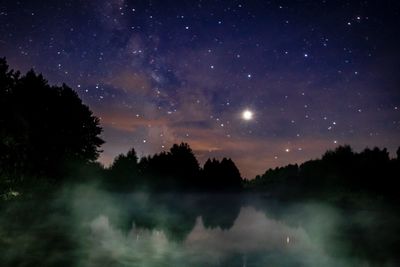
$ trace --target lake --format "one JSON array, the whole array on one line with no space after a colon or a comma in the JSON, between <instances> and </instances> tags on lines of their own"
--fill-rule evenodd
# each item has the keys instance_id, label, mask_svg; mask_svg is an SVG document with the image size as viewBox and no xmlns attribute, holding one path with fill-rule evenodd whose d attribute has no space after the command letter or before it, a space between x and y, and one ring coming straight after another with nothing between
<instances>
[{"instance_id":1,"label":"lake","mask_svg":"<svg viewBox=\"0 0 400 267\"><path fill-rule=\"evenodd\" d=\"M0 238L1 258L6 266L200 266L400 266L397 254L399 226L399 217L388 207L375 203L358 208L334 206L315 201L281 202L256 194L113 194L87 187L69 189L50 204L28 203L19 203L2 210Z\"/></svg>"}]
</instances>

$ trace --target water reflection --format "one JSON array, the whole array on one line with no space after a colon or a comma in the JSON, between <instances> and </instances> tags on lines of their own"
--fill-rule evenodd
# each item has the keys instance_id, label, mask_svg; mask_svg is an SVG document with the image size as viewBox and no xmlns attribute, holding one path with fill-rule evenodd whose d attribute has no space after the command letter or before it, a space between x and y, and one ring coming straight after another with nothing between
<instances>
[{"instance_id":1,"label":"water reflection","mask_svg":"<svg viewBox=\"0 0 400 267\"><path fill-rule=\"evenodd\" d=\"M292 227L279 220L268 218L264 212L258 211L253 206L241 207L239 214L229 229L218 227L206 227L201 216L197 217L194 227L182 241L167 238L166 230L140 228L134 222L128 234L113 227L108 218L102 214L90 223L91 235L91 261L97 264L104 263L104 259L117 265L126 266L266 266L263 264L285 266L319 266L323 264L332 266L339 263L326 255L319 244L313 243L310 237L302 227Z\"/></svg>"},{"instance_id":2,"label":"water reflection","mask_svg":"<svg viewBox=\"0 0 400 267\"><path fill-rule=\"evenodd\" d=\"M117 267L154 266L356 266L400 266L397 248L400 247L399 239L396 234L400 231L400 221L398 213L386 206L372 204L361 208L345 209L320 203L281 203L253 195L201 195L186 195L112 194L84 186L59 195L56 200L49 201L37 200L16 202L3 208L0 218L0 250L1 266L113 266Z\"/></svg>"},{"instance_id":3,"label":"water reflection","mask_svg":"<svg viewBox=\"0 0 400 267\"><path fill-rule=\"evenodd\" d=\"M277 220L267 218L263 212L257 211L252 207L244 207L241 210L237 219L229 230L223 230L219 228L213 229L205 228L201 217L198 218L194 228L185 241L185 245L210 256L222 256L226 254L232 254L236 253L243 254L247 254L255 252L265 252L278 250L281 251L289 251L302 249L313 250L317 249L313 245L303 228L292 228Z\"/></svg>"}]
</instances>

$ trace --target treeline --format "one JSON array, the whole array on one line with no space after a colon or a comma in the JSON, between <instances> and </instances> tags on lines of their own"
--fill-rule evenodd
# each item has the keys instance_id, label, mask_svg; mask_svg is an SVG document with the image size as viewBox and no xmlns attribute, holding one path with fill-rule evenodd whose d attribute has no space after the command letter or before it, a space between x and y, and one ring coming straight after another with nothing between
<instances>
[{"instance_id":1,"label":"treeline","mask_svg":"<svg viewBox=\"0 0 400 267\"><path fill-rule=\"evenodd\" d=\"M231 159L225 158L221 160L208 160L202 169L188 144L173 145L169 151L138 159L133 148L125 155L119 155L109 169L96 162L100 152L100 147L104 142L100 137L102 130L99 124L99 120L81 100L75 91L66 85L58 86L50 86L46 80L32 70L23 75L9 68L5 58L0 59L0 194L28 193L37 189L44 191L67 183L92 181L98 183L108 190L119 191L130 191L142 189L157 191L239 191L242 187L242 179L239 171Z\"/></svg>"},{"instance_id":2,"label":"treeline","mask_svg":"<svg viewBox=\"0 0 400 267\"><path fill-rule=\"evenodd\" d=\"M10 69L5 59L0 57L0 192L29 191L36 187L53 186L64 181L72 167L77 165L84 166L93 164L98 157L100 152L99 148L104 142L99 136L102 130L99 124L99 119L93 115L89 108L83 104L76 92L66 85L58 86L50 86L43 76L37 74L32 70L23 75L19 72Z\"/></svg>"},{"instance_id":3,"label":"treeline","mask_svg":"<svg viewBox=\"0 0 400 267\"><path fill-rule=\"evenodd\" d=\"M295 164L268 170L262 175L258 175L255 179L248 182L246 186L249 190L268 192L272 196L276 196L286 198L302 198L306 197L327 198L333 198L349 196L356 196L360 194L379 197L392 198L398 198L397 185L400 178L400 147L397 151L397 158L391 159L386 148L382 149L377 148L371 149L367 148L359 153L354 152L350 146L347 145L338 147L334 150L329 150L319 159L307 161L300 165Z\"/></svg>"},{"instance_id":4,"label":"treeline","mask_svg":"<svg viewBox=\"0 0 400 267\"><path fill-rule=\"evenodd\" d=\"M168 152L163 152L150 156L144 157L139 160L133 147L126 155L122 154L116 157L110 168L105 170L105 187L110 190L125 191L141 190L160 191L201 191L236 192L242 190L242 179L238 169L232 160L228 158L224 158L220 161L215 159L208 159L203 168L201 168L192 150L189 145L185 143L173 145Z\"/></svg>"},{"instance_id":5,"label":"treeline","mask_svg":"<svg viewBox=\"0 0 400 267\"><path fill-rule=\"evenodd\" d=\"M237 167L231 159L225 157L221 161L209 158L201 168L190 146L184 143L174 145L167 151L139 159L133 147L128 153L117 156L109 168L105 168L96 161L101 151L100 147L104 142L100 137L102 130L99 124L99 120L81 100L75 91L64 84L60 86L50 86L46 80L32 70L23 75L11 69L4 58L0 59L0 193L3 197L9 194L29 193L38 189L44 192L51 192L53 188L67 183L96 182L108 191L129 192L137 190L159 191L180 191L237 192L242 190L244 185L249 191L260 191L276 196L294 198L313 197L324 198L349 194L364 193L397 198L396 187L400 173L400 148L395 159L390 159L386 149L373 148L355 154L349 146L341 146L332 151L328 151L319 159L308 161L302 164L270 169L253 180L244 182Z\"/></svg>"}]
</instances>

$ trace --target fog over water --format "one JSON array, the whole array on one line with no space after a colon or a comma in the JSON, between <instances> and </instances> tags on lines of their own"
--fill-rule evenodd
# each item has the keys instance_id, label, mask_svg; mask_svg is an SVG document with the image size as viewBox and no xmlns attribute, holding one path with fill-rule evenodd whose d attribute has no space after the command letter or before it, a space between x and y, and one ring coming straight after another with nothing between
<instances>
[{"instance_id":1,"label":"fog over water","mask_svg":"<svg viewBox=\"0 0 400 267\"><path fill-rule=\"evenodd\" d=\"M399 263L395 251L391 245L396 239L398 217L375 208L348 211L325 204L312 202L298 203L285 203L270 200L259 195L239 194L210 195L202 194L148 194L144 193L124 194L107 193L92 186L80 186L64 190L52 203L15 203L2 211L0 236L1 256L4 266L395 266Z\"/></svg>"}]
</instances>

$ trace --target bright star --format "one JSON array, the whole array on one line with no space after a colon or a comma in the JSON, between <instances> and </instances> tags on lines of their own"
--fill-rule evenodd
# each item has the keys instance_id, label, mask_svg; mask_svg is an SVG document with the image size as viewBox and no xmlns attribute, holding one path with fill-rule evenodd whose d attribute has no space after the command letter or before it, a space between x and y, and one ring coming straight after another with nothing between
<instances>
[{"instance_id":1,"label":"bright star","mask_svg":"<svg viewBox=\"0 0 400 267\"><path fill-rule=\"evenodd\" d=\"M242 114L242 119L246 120L247 121L252 120L253 118L253 114L254 116L253 112L247 109L243 111Z\"/></svg>"}]
</instances>

